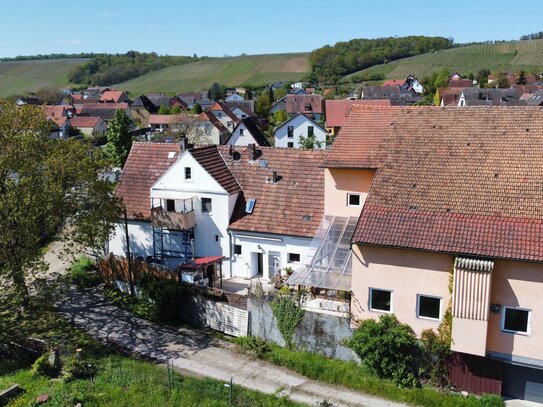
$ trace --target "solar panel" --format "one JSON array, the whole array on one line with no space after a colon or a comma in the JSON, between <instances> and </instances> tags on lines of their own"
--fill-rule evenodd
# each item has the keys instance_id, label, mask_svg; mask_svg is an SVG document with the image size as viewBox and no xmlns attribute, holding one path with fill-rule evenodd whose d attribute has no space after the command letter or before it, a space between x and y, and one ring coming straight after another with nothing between
<instances>
[{"instance_id":1,"label":"solar panel","mask_svg":"<svg viewBox=\"0 0 543 407\"><path fill-rule=\"evenodd\" d=\"M251 214L252 214L255 205L256 199L252 198L248 200L246 204L246 210L245 208L246 213Z\"/></svg>"}]
</instances>

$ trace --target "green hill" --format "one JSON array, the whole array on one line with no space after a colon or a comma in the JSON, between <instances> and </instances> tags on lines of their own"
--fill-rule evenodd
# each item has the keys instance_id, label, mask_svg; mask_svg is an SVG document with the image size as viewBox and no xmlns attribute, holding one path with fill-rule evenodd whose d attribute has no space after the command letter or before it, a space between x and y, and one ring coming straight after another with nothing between
<instances>
[{"instance_id":1,"label":"green hill","mask_svg":"<svg viewBox=\"0 0 543 407\"><path fill-rule=\"evenodd\" d=\"M520 41L475 45L449 49L402 59L392 62L371 67L347 76L347 78L354 76L370 77L376 75L380 75L386 79L402 79L412 74L420 78L430 75L435 72L445 69L465 75L472 73L476 74L481 69L487 68L492 71L518 71L522 69L529 71L543 69L543 40L531 40L529 41Z\"/></svg>"},{"instance_id":2,"label":"green hill","mask_svg":"<svg viewBox=\"0 0 543 407\"><path fill-rule=\"evenodd\" d=\"M85 62L87 59L76 58L72 59L50 59L0 62L0 97L4 97L17 94L25 94L43 89L61 89L69 85L67 75L74 67Z\"/></svg>"},{"instance_id":3,"label":"green hill","mask_svg":"<svg viewBox=\"0 0 543 407\"><path fill-rule=\"evenodd\" d=\"M259 55L209 59L193 63L168 67L113 86L119 89L129 91L133 94L156 92L163 92L167 93L204 90L208 89L212 83L217 82L230 86L237 86L248 85L255 86L264 85L276 81L297 81L309 71L308 58L308 53L299 53L297 54L281 54Z\"/></svg>"}]
</instances>

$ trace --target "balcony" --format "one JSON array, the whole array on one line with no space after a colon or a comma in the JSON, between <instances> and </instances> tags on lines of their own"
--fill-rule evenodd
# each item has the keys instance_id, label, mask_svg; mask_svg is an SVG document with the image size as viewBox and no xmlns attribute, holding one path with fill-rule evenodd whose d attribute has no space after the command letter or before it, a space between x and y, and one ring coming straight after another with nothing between
<instances>
[{"instance_id":1,"label":"balcony","mask_svg":"<svg viewBox=\"0 0 543 407\"><path fill-rule=\"evenodd\" d=\"M161 207L156 207L151 209L151 221L153 226L174 230L187 230L193 228L195 225L195 211L191 210L186 212L182 212L168 211Z\"/></svg>"}]
</instances>

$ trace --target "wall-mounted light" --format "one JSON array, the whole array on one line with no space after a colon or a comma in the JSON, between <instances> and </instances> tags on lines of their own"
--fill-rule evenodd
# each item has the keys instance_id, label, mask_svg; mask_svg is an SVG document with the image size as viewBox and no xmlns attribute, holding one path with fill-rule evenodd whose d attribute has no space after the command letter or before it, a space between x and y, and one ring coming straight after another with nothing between
<instances>
[{"instance_id":1,"label":"wall-mounted light","mask_svg":"<svg viewBox=\"0 0 543 407\"><path fill-rule=\"evenodd\" d=\"M261 246L262 245L258 245L257 247L259 250L263 250Z\"/></svg>"},{"instance_id":2,"label":"wall-mounted light","mask_svg":"<svg viewBox=\"0 0 543 407\"><path fill-rule=\"evenodd\" d=\"M490 308L493 313L499 313L501 310L501 304L491 304Z\"/></svg>"}]
</instances>

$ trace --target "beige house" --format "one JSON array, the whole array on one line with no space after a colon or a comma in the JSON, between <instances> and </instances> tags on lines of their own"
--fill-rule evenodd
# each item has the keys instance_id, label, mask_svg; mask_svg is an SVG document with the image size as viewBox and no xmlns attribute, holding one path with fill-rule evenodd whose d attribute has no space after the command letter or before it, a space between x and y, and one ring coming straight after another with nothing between
<instances>
[{"instance_id":1,"label":"beige house","mask_svg":"<svg viewBox=\"0 0 543 407\"><path fill-rule=\"evenodd\" d=\"M83 135L98 137L105 136L107 132L107 125L105 121L99 117L81 116L76 116L69 119L71 126L72 127L80 130Z\"/></svg>"},{"instance_id":2,"label":"beige house","mask_svg":"<svg viewBox=\"0 0 543 407\"><path fill-rule=\"evenodd\" d=\"M325 212L359 217L352 239L351 312L355 321L393 313L419 335L426 329L437 330L447 312L452 312L452 346L455 362L451 371L451 379L460 389L475 393L495 393L539 402L543 401L543 259L543 164L543 113L538 109L523 107L467 107L463 109L431 107L406 107L402 108L353 106L348 118L325 161Z\"/></svg>"}]
</instances>

